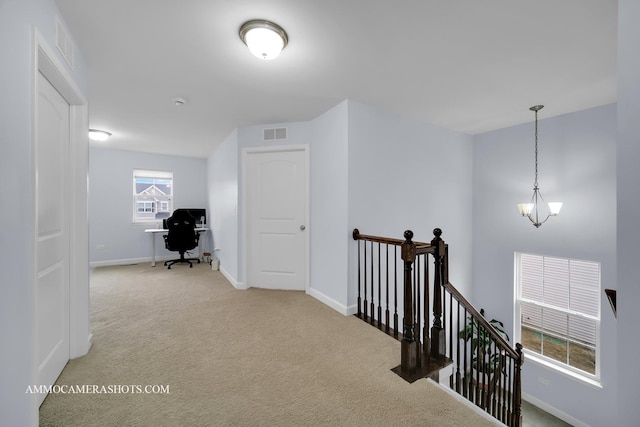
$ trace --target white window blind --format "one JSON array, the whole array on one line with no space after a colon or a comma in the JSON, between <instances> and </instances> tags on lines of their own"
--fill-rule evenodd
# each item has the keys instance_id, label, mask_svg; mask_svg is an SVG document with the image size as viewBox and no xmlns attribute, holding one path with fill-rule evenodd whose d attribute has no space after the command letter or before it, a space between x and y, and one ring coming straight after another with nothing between
<instances>
[{"instance_id":1,"label":"white window blind","mask_svg":"<svg viewBox=\"0 0 640 427\"><path fill-rule=\"evenodd\" d=\"M521 334L521 339L525 348L557 363L588 374L593 377L597 377L599 372L597 357L599 353L600 293L600 264L595 262L520 253L516 255L517 269L516 288L518 317L516 328Z\"/></svg>"}]
</instances>

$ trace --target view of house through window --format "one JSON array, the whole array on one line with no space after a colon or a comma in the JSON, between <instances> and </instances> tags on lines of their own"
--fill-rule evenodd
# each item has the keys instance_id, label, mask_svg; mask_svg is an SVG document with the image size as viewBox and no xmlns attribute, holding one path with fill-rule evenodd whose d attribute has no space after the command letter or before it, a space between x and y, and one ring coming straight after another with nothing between
<instances>
[{"instance_id":1,"label":"view of house through window","mask_svg":"<svg viewBox=\"0 0 640 427\"><path fill-rule=\"evenodd\" d=\"M516 253L516 333L520 334L519 340L525 349L546 361L592 379L599 379L600 283L600 265L596 262L518 253Z\"/></svg>"},{"instance_id":2,"label":"view of house through window","mask_svg":"<svg viewBox=\"0 0 640 427\"><path fill-rule=\"evenodd\" d=\"M158 221L169 217L173 209L173 174L170 172L145 170L133 170L133 222L141 222Z\"/></svg>"}]
</instances>

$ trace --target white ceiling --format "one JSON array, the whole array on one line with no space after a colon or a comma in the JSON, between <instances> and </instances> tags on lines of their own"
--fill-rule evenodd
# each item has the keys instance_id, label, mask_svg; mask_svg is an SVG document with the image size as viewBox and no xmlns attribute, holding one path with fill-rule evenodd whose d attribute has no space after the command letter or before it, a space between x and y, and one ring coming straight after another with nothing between
<instances>
[{"instance_id":1,"label":"white ceiling","mask_svg":"<svg viewBox=\"0 0 640 427\"><path fill-rule=\"evenodd\" d=\"M89 68L90 127L112 131L109 147L139 151L205 157L238 126L311 120L345 99L355 100L394 113L469 134L480 133L534 120L531 105L544 104L540 119L616 102L617 1L607 0L235 0L55 0ZM240 25L250 19L270 19L286 29L290 41L279 58L266 62L253 57L237 35ZM175 107L170 98L183 97L188 101L184 107Z\"/></svg>"}]
</instances>

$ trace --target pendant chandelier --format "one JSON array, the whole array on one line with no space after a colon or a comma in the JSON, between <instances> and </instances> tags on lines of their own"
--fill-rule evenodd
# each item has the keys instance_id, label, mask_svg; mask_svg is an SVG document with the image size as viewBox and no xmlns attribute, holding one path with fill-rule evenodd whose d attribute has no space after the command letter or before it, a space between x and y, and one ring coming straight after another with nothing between
<instances>
[{"instance_id":1,"label":"pendant chandelier","mask_svg":"<svg viewBox=\"0 0 640 427\"><path fill-rule=\"evenodd\" d=\"M533 224L538 229L549 217L558 215L562 206L562 202L553 202L545 203L538 186L538 111L545 107L542 105L530 106L530 110L535 112L535 176L533 194L529 203L521 203L517 204L518 210L523 217L527 217Z\"/></svg>"}]
</instances>

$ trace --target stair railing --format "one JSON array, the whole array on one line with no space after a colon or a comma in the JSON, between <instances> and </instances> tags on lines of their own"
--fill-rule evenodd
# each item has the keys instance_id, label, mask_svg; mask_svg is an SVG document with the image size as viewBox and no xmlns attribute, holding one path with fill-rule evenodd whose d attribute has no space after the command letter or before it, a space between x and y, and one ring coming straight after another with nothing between
<instances>
[{"instance_id":1,"label":"stair railing","mask_svg":"<svg viewBox=\"0 0 640 427\"><path fill-rule=\"evenodd\" d=\"M357 242L358 277L357 316L401 342L401 364L392 370L409 382L428 377L443 383L508 426L521 426L521 369L524 359L520 343L515 350L448 280L448 246L441 238L442 231L436 228L431 243L413 242L413 231L405 231L403 240L360 234L359 229L354 229L352 236ZM428 256L433 256L433 270L429 268ZM399 332L398 318L402 316L402 333ZM468 330L470 335L462 334L460 330ZM451 369L446 375L443 368ZM430 293L431 282L434 288Z\"/></svg>"}]
</instances>

